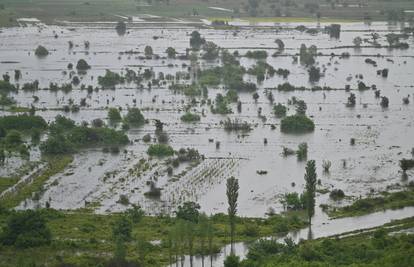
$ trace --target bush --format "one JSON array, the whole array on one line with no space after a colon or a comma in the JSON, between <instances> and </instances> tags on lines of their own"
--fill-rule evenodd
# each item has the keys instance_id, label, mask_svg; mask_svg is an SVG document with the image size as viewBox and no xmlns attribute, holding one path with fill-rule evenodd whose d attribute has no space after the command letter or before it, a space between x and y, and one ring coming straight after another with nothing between
<instances>
[{"instance_id":1,"label":"bush","mask_svg":"<svg viewBox=\"0 0 414 267\"><path fill-rule=\"evenodd\" d=\"M232 254L232 255L227 256L225 260L224 261L224 267L236 267L240 266L240 258L237 256Z\"/></svg>"},{"instance_id":2,"label":"bush","mask_svg":"<svg viewBox=\"0 0 414 267\"><path fill-rule=\"evenodd\" d=\"M166 52L168 56L168 58L175 58L176 54L177 54L176 50L172 47L168 47L166 50Z\"/></svg>"},{"instance_id":3,"label":"bush","mask_svg":"<svg viewBox=\"0 0 414 267\"><path fill-rule=\"evenodd\" d=\"M284 206L289 210L300 210L304 208L304 202L302 197L300 197L298 193L294 192L292 193L285 193L281 201Z\"/></svg>"},{"instance_id":4,"label":"bush","mask_svg":"<svg viewBox=\"0 0 414 267\"><path fill-rule=\"evenodd\" d=\"M404 172L408 170L409 169L414 168L414 159L403 159L401 160L400 161L400 166L401 168Z\"/></svg>"},{"instance_id":5,"label":"bush","mask_svg":"<svg viewBox=\"0 0 414 267\"><path fill-rule=\"evenodd\" d=\"M151 144L147 151L147 155L160 157L167 156L172 156L174 153L174 151L172 147L168 145L162 144Z\"/></svg>"},{"instance_id":6,"label":"bush","mask_svg":"<svg viewBox=\"0 0 414 267\"><path fill-rule=\"evenodd\" d=\"M286 116L287 110L286 106L283 105L279 103L278 104L273 106L273 111L275 115L275 116L279 117L283 117Z\"/></svg>"},{"instance_id":7,"label":"bush","mask_svg":"<svg viewBox=\"0 0 414 267\"><path fill-rule=\"evenodd\" d=\"M5 142L6 146L8 146L12 147L18 145L22 143L22 138L20 132L19 132L15 130L12 130L8 132L5 138Z\"/></svg>"},{"instance_id":8,"label":"bush","mask_svg":"<svg viewBox=\"0 0 414 267\"><path fill-rule=\"evenodd\" d=\"M115 28L118 34L120 35L124 35L126 32L127 27L125 23L126 22L120 21L119 21L116 26Z\"/></svg>"},{"instance_id":9,"label":"bush","mask_svg":"<svg viewBox=\"0 0 414 267\"><path fill-rule=\"evenodd\" d=\"M183 205L178 206L176 213L176 218L195 223L198 223L199 217L199 213L200 205L194 202L184 202Z\"/></svg>"},{"instance_id":10,"label":"bush","mask_svg":"<svg viewBox=\"0 0 414 267\"><path fill-rule=\"evenodd\" d=\"M91 68L89 64L83 59L81 59L77 62L76 69L80 71L85 71Z\"/></svg>"},{"instance_id":11,"label":"bush","mask_svg":"<svg viewBox=\"0 0 414 267\"><path fill-rule=\"evenodd\" d=\"M238 120L239 119L231 120L229 117L224 123L224 129L227 131L248 131L252 130L251 126L249 123Z\"/></svg>"},{"instance_id":12,"label":"bush","mask_svg":"<svg viewBox=\"0 0 414 267\"><path fill-rule=\"evenodd\" d=\"M47 124L45 120L40 116L35 116L23 114L21 115L12 115L0 117L0 128L7 130L5 131L10 130L12 129L22 131L34 129L38 129L43 130L47 128Z\"/></svg>"},{"instance_id":13,"label":"bush","mask_svg":"<svg viewBox=\"0 0 414 267\"><path fill-rule=\"evenodd\" d=\"M151 135L149 134L147 134L143 136L142 140L146 143L150 142L151 140Z\"/></svg>"},{"instance_id":14,"label":"bush","mask_svg":"<svg viewBox=\"0 0 414 267\"><path fill-rule=\"evenodd\" d=\"M335 189L331 191L329 197L334 200L339 200L344 198L345 196L344 192L340 189Z\"/></svg>"},{"instance_id":15,"label":"bush","mask_svg":"<svg viewBox=\"0 0 414 267\"><path fill-rule=\"evenodd\" d=\"M124 82L124 79L117 73L113 72L109 70L106 70L105 76L98 76L98 83L104 88L115 88L115 86L119 84Z\"/></svg>"},{"instance_id":16,"label":"bush","mask_svg":"<svg viewBox=\"0 0 414 267\"><path fill-rule=\"evenodd\" d=\"M125 122L134 127L137 127L142 125L145 123L145 119L141 112L138 108L133 108L129 109L127 114L125 117Z\"/></svg>"},{"instance_id":17,"label":"bush","mask_svg":"<svg viewBox=\"0 0 414 267\"><path fill-rule=\"evenodd\" d=\"M200 119L201 119L199 115L188 112L182 116L181 117L181 121L186 122L191 122L200 121Z\"/></svg>"},{"instance_id":18,"label":"bush","mask_svg":"<svg viewBox=\"0 0 414 267\"><path fill-rule=\"evenodd\" d=\"M46 222L40 211L26 210L27 211L17 212L13 213L7 220L6 226L3 229L3 231L0 235L0 240L3 245L13 245L20 248L25 248L41 246L50 244L52 235L46 224Z\"/></svg>"},{"instance_id":19,"label":"bush","mask_svg":"<svg viewBox=\"0 0 414 267\"><path fill-rule=\"evenodd\" d=\"M118 240L127 241L131 240L132 226L132 224L130 220L126 216L122 216L118 218L113 226L112 231L112 235L113 233L114 240Z\"/></svg>"},{"instance_id":20,"label":"bush","mask_svg":"<svg viewBox=\"0 0 414 267\"><path fill-rule=\"evenodd\" d=\"M110 108L108 111L108 117L109 121L113 123L120 122L122 119L121 115L118 109L116 108Z\"/></svg>"},{"instance_id":21,"label":"bush","mask_svg":"<svg viewBox=\"0 0 414 267\"><path fill-rule=\"evenodd\" d=\"M36 48L35 53L35 55L39 57L44 57L48 55L49 53L49 51L44 47L40 45Z\"/></svg>"},{"instance_id":22,"label":"bush","mask_svg":"<svg viewBox=\"0 0 414 267\"><path fill-rule=\"evenodd\" d=\"M266 51L262 50L257 50L253 51L249 51L246 53L246 57L256 59L263 59L267 58L268 55Z\"/></svg>"},{"instance_id":23,"label":"bush","mask_svg":"<svg viewBox=\"0 0 414 267\"><path fill-rule=\"evenodd\" d=\"M56 154L54 155L61 154L66 154L74 152L74 145L69 142L65 137L59 134L60 135L50 135L47 140L43 142L40 146L40 150L44 153L49 154Z\"/></svg>"},{"instance_id":24,"label":"bush","mask_svg":"<svg viewBox=\"0 0 414 267\"><path fill-rule=\"evenodd\" d=\"M284 118L281 122L281 131L287 133L303 133L310 132L314 131L315 126L313 121L309 118L303 115L292 115L294 116L289 116Z\"/></svg>"},{"instance_id":25,"label":"bush","mask_svg":"<svg viewBox=\"0 0 414 267\"><path fill-rule=\"evenodd\" d=\"M302 160L306 158L307 157L308 147L307 143L306 142L304 143L300 143L298 146L298 151L297 149L296 153L298 160Z\"/></svg>"},{"instance_id":26,"label":"bush","mask_svg":"<svg viewBox=\"0 0 414 267\"><path fill-rule=\"evenodd\" d=\"M66 130L59 129L59 123L53 127L57 127L51 133L46 141L41 144L40 148L43 153L50 154L65 154L74 152L76 148L82 148L80 147L99 145L111 146L111 151L116 152L116 145L126 145L129 141L128 137L123 132L108 128L103 127L101 128L89 128L85 126L74 126Z\"/></svg>"}]
</instances>

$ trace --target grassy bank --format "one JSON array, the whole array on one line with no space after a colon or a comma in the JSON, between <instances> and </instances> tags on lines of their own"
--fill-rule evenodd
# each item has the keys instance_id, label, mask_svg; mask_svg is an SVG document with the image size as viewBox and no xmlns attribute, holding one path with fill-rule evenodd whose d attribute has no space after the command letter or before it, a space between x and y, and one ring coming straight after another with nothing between
<instances>
[{"instance_id":1,"label":"grassy bank","mask_svg":"<svg viewBox=\"0 0 414 267\"><path fill-rule=\"evenodd\" d=\"M373 212L380 211L387 209L397 209L409 206L414 206L414 187L410 187L403 191L389 193L387 192L382 192L380 195L356 200L353 204L343 207L339 208L329 207L323 207L330 217L338 218L345 217L358 216L368 214Z\"/></svg>"},{"instance_id":2,"label":"grassy bank","mask_svg":"<svg viewBox=\"0 0 414 267\"><path fill-rule=\"evenodd\" d=\"M260 242L251 248L247 258L243 263L237 266L247 267L266 266L270 267L299 266L408 266L413 266L414 260L414 236L412 233L407 235L402 230L412 229L414 225L414 217L398 221L368 231L340 238L336 237L308 241L304 241L297 245L292 244L286 245L279 245L271 241L266 241Z\"/></svg>"}]
</instances>

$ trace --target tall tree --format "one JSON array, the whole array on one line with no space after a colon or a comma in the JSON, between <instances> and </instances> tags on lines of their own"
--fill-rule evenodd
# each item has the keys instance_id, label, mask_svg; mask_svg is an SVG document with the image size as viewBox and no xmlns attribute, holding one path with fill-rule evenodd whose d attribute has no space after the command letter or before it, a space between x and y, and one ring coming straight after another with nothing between
<instances>
[{"instance_id":1,"label":"tall tree","mask_svg":"<svg viewBox=\"0 0 414 267\"><path fill-rule=\"evenodd\" d=\"M311 160L307 162L307 163L305 176L304 176L306 184L305 186L306 192L305 191L306 201L307 212L308 214L309 222L311 225L311 219L314 214L315 210L315 198L316 186L317 178L315 160Z\"/></svg>"},{"instance_id":2,"label":"tall tree","mask_svg":"<svg viewBox=\"0 0 414 267\"><path fill-rule=\"evenodd\" d=\"M237 205L239 186L238 179L233 178L235 177L230 177L227 181L227 189L226 193L229 207L228 208L228 212L230 228L231 248L231 253L233 254L234 235L235 231L235 219L237 211Z\"/></svg>"},{"instance_id":3,"label":"tall tree","mask_svg":"<svg viewBox=\"0 0 414 267\"><path fill-rule=\"evenodd\" d=\"M204 267L204 258L207 253L206 252L206 246L208 235L209 222L209 218L205 214L201 214L199 217L198 230L199 240L201 253L202 261L202 267Z\"/></svg>"}]
</instances>

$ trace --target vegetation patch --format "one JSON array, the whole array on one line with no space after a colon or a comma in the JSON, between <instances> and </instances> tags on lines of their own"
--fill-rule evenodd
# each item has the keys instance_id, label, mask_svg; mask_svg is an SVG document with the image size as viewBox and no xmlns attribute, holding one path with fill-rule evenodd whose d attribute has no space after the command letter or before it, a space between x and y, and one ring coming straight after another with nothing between
<instances>
[{"instance_id":1,"label":"vegetation patch","mask_svg":"<svg viewBox=\"0 0 414 267\"><path fill-rule=\"evenodd\" d=\"M285 133L302 133L313 132L315 127L315 125L313 121L309 118L304 115L294 115L283 118L281 122L281 131Z\"/></svg>"}]
</instances>

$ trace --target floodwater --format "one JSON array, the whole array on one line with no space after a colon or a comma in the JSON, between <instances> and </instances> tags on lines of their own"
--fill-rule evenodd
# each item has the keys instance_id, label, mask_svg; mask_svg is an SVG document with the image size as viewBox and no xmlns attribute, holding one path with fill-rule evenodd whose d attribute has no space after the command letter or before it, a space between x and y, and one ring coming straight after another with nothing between
<instances>
[{"instance_id":1,"label":"floodwater","mask_svg":"<svg viewBox=\"0 0 414 267\"><path fill-rule=\"evenodd\" d=\"M77 88L68 93L41 90L34 92L19 92L13 95L19 106L28 107L32 104L42 110L36 113L51 122L56 115L63 114L79 122L106 117L106 107L122 107L125 115L127 107L134 107L133 98L150 123L127 132L133 143L125 147L128 152L117 155L105 154L99 149L86 149L75 155L75 160L65 172L52 177L45 186L46 190L39 201L25 200L19 208L42 206L48 201L54 209L75 209L88 206L101 213L125 210L127 207L117 203L121 195L126 195L132 203L139 203L148 214L169 213L185 201L197 201L205 213L226 212L225 180L232 175L238 178L240 185L238 212L241 216L263 217L270 208L277 212L281 212L280 196L287 192L303 192L305 161L299 162L294 155L286 158L281 155L283 146L296 149L299 143L307 142L309 147L308 159L316 159L321 188L342 189L346 195L354 198L383 190L389 186L402 185L413 180L413 172L408 172L408 180L402 180L398 162L401 158L411 157L410 151L414 144L414 72L414 57L413 38L404 41L412 46L406 50L391 50L384 48L339 48L352 45L354 37L370 38L370 34L376 30L380 35L379 43L386 44L385 34L400 31L404 25L350 23L342 25L341 39L333 39L325 34L310 35L293 30L298 24L272 24L260 28L248 26L235 30L198 29L203 37L230 51L238 50L241 54L254 49L267 50L270 56L276 51L275 39L282 39L285 44L284 56L267 58L267 62L275 68L288 68L291 73L287 79L275 76L258 85L259 101L255 103L250 93L239 93L243 108L240 114L232 103L233 114L229 115L254 124L254 129L245 136L235 133L226 133L220 123L228 116L212 114L207 106L195 106L194 111L200 114L203 109L206 113L198 124L184 124L179 119L189 98L169 91L168 86L138 89L132 84L125 84L114 90L101 90L90 94ZM182 55L189 46L189 35L195 28L188 26L148 26L136 24L128 29L126 35L120 37L110 24L72 24L67 26L36 26L2 29L0 33L0 74L9 73L14 83L14 69L22 70L21 84L37 79L42 87L47 87L50 82L61 84L70 82L67 65L84 58L92 67L86 74L81 76L81 84L97 86L97 76L104 75L106 69L117 72L124 72L126 68L135 70L152 68L155 73L174 74L178 71L188 71L182 64L190 65L190 61L166 58L165 49L171 45ZM284 81L299 86L325 85L341 90L321 91L273 92L275 103L285 103L293 96L306 101L308 107L307 114L315 120L316 128L313 133L301 135L283 134L278 127L281 120L272 116L272 106L265 96L265 88L273 88ZM165 123L164 129L168 132L173 149L188 147L196 149L207 158L197 166L181 165L175 172L174 180L167 175L164 160L148 159L145 152L148 146L140 140L147 133L154 134L153 118ZM299 64L292 64L292 55L298 53L301 43L316 45L323 56L317 56L318 66L327 70L318 84L309 84L307 70ZM350 93L343 90L347 83L356 89L359 73L367 85L374 85L391 101L388 109L381 108L373 90L355 91L357 102L355 109L344 106ZM82 98L87 98L87 106L76 113L65 113L59 110L71 100L78 104ZM148 189L147 180L154 180L162 190L161 199L150 199L144 196ZM155 53L160 55L161 59L140 59L146 45L151 45ZM40 44L49 49L50 55L40 59L34 56L34 50ZM141 158L146 159L150 167L138 175L133 172ZM323 160L330 160L332 164L330 174L323 174L321 165ZM377 76L376 71L385 68L390 69L388 79ZM222 88L209 88L209 97L213 99L217 93L224 93ZM241 63L247 68L255 64L256 60L241 58ZM352 57L347 59L327 56L333 53L338 55L348 51ZM332 203L326 195L318 194L319 204ZM378 68L365 63L366 57L376 60ZM263 122L257 115L260 107L267 120ZM217 63L201 61L201 69ZM410 104L404 105L401 98L410 95ZM257 175L256 170L267 170L267 175ZM315 23L307 23L308 27L324 27ZM90 41L90 49L84 49L84 41ZM350 138L356 138L356 145L350 146ZM68 49L69 40L75 44L74 49ZM123 54L127 51L137 51L141 54ZM33 96L39 96L39 103L33 103ZM221 147L216 150L215 141L220 141ZM254 77L246 75L245 79L255 81ZM288 114L293 114L295 109L291 106ZM275 130L270 129L271 123L277 126ZM264 138L269 141L264 146Z\"/></svg>"}]
</instances>

